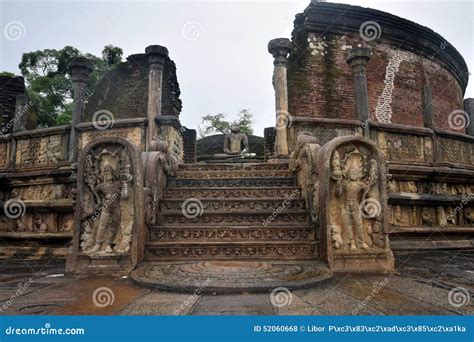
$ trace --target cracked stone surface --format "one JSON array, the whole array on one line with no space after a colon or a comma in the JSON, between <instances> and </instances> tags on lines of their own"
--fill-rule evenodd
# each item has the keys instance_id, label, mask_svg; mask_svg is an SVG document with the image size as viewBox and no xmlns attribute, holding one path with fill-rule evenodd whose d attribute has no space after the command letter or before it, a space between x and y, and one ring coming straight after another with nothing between
<instances>
[{"instance_id":1,"label":"cracked stone surface","mask_svg":"<svg viewBox=\"0 0 474 342\"><path fill-rule=\"evenodd\" d=\"M396 273L388 275L339 274L316 287L280 293L278 300L272 299L271 291L256 293L219 294L214 292L208 293L197 287L194 292L186 293L168 292L138 286L128 277L96 276L73 276L64 274L64 261L59 260L39 261L2 260L0 266L0 315L33 315L38 314L57 315L280 315L474 315L474 250L467 250L403 252L396 253ZM449 292L454 288L463 289L468 296L462 306L450 305Z\"/></svg>"}]
</instances>

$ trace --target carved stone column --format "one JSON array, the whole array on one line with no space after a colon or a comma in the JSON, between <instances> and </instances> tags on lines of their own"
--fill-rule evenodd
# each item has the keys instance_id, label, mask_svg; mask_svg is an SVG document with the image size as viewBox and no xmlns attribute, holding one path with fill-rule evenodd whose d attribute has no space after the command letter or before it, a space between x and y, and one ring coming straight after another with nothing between
<instances>
[{"instance_id":1,"label":"carved stone column","mask_svg":"<svg viewBox=\"0 0 474 342\"><path fill-rule=\"evenodd\" d=\"M165 59L168 55L168 51L165 47L157 45L150 45L145 50L148 62L149 70L148 102L147 111L148 126L146 140L146 149L148 152L151 141L157 136L157 127L156 118L161 115L162 99L162 84L164 64Z\"/></svg>"},{"instance_id":2,"label":"carved stone column","mask_svg":"<svg viewBox=\"0 0 474 342\"><path fill-rule=\"evenodd\" d=\"M93 70L93 65L86 57L76 57L69 67L71 77L73 84L73 109L68 153L69 153L69 162L76 162L78 153L78 136L76 130L76 126L83 121L83 116L85 107L86 85L89 75Z\"/></svg>"},{"instance_id":3,"label":"carved stone column","mask_svg":"<svg viewBox=\"0 0 474 342\"><path fill-rule=\"evenodd\" d=\"M474 136L474 98L468 98L464 100L464 109L468 114L470 119L470 123L468 127L466 129L466 134L473 136Z\"/></svg>"},{"instance_id":4,"label":"carved stone column","mask_svg":"<svg viewBox=\"0 0 474 342\"><path fill-rule=\"evenodd\" d=\"M288 147L287 126L289 121L288 104L287 68L288 59L287 58L292 49L292 44L290 40L285 38L272 39L268 44L268 50L274 58L274 67L273 80L275 92L276 125L275 150L275 157L288 157L289 153Z\"/></svg>"},{"instance_id":5,"label":"carved stone column","mask_svg":"<svg viewBox=\"0 0 474 342\"><path fill-rule=\"evenodd\" d=\"M364 122L364 136L369 137L368 113L369 115L368 96L366 74L366 65L370 58L370 50L365 47L358 47L350 50L349 51L346 61L352 69L353 74L356 105L356 114L358 119Z\"/></svg>"}]
</instances>

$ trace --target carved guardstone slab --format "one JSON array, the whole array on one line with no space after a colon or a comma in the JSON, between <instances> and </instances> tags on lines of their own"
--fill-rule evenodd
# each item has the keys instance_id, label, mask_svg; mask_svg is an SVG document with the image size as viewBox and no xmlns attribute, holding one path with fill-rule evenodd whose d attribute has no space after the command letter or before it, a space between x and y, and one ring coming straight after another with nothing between
<instances>
[{"instance_id":1,"label":"carved guardstone slab","mask_svg":"<svg viewBox=\"0 0 474 342\"><path fill-rule=\"evenodd\" d=\"M73 251L67 261L67 268L68 272L107 273L125 274L132 270L139 260L143 257L144 249L144 194L142 168L140 152L135 145L121 138L106 137L97 139L87 144L80 153L78 161L77 196L75 207L75 232L73 240Z\"/></svg>"},{"instance_id":2,"label":"carved guardstone slab","mask_svg":"<svg viewBox=\"0 0 474 342\"><path fill-rule=\"evenodd\" d=\"M339 137L322 146L319 163L321 179L320 205L323 246L323 254L326 254L330 269L336 272L389 272L394 270L394 259L388 242L388 218L385 163L382 155L376 144L370 140L360 137Z\"/></svg>"}]
</instances>

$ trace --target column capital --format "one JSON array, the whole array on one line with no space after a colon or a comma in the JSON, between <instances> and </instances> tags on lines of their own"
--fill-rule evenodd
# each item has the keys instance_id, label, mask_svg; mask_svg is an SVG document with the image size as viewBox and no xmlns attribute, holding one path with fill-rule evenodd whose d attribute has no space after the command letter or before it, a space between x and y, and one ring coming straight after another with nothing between
<instances>
[{"instance_id":1,"label":"column capital","mask_svg":"<svg viewBox=\"0 0 474 342\"><path fill-rule=\"evenodd\" d=\"M281 64L286 64L288 55L292 50L293 46L292 42L286 38L277 38L269 41L268 45L268 49L269 53L271 53L274 58L274 65Z\"/></svg>"},{"instance_id":2,"label":"column capital","mask_svg":"<svg viewBox=\"0 0 474 342\"><path fill-rule=\"evenodd\" d=\"M347 53L346 61L352 69L361 66L365 67L371 57L371 53L369 48L365 47L357 47L349 50L348 55Z\"/></svg>"},{"instance_id":3,"label":"column capital","mask_svg":"<svg viewBox=\"0 0 474 342\"><path fill-rule=\"evenodd\" d=\"M91 61L90 61L85 57L80 57L82 56L78 57L77 57L70 63L69 68L69 72L71 76L73 82L86 82L90 73L93 71L94 67Z\"/></svg>"},{"instance_id":4,"label":"column capital","mask_svg":"<svg viewBox=\"0 0 474 342\"><path fill-rule=\"evenodd\" d=\"M168 55L169 53L167 48L163 46L157 45L151 45L147 47L146 46L145 52L148 62L149 66L150 66L154 64L158 64L163 65L165 59Z\"/></svg>"}]
</instances>

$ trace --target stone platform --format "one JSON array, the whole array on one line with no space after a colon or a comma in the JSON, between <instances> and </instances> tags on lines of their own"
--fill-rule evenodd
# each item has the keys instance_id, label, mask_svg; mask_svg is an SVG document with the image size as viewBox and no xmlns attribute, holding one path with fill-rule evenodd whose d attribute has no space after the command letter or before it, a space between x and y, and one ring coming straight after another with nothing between
<instances>
[{"instance_id":1,"label":"stone platform","mask_svg":"<svg viewBox=\"0 0 474 342\"><path fill-rule=\"evenodd\" d=\"M224 293L260 292L266 292L278 287L284 287L290 289L299 289L317 286L332 277L332 273L326 266L315 261L309 262L294 262L230 261L202 261L198 262L189 262L165 263L159 262L142 264L130 276L136 284L160 290L179 292Z\"/></svg>"}]
</instances>

